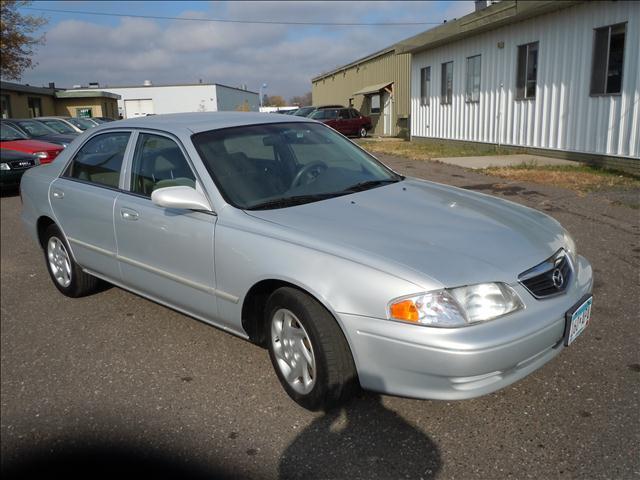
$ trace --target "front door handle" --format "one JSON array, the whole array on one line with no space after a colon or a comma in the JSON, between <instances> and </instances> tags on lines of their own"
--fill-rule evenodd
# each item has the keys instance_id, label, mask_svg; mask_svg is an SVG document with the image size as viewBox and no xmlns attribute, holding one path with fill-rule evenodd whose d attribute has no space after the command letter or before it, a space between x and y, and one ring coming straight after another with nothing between
<instances>
[{"instance_id":1,"label":"front door handle","mask_svg":"<svg viewBox=\"0 0 640 480\"><path fill-rule=\"evenodd\" d=\"M54 189L52 191L52 197L56 199L61 199L64 197L64 193L62 190Z\"/></svg>"},{"instance_id":2,"label":"front door handle","mask_svg":"<svg viewBox=\"0 0 640 480\"><path fill-rule=\"evenodd\" d=\"M124 208L122 209L121 210L121 215L124 220L133 221L138 220L139 216L139 213L133 210Z\"/></svg>"}]
</instances>

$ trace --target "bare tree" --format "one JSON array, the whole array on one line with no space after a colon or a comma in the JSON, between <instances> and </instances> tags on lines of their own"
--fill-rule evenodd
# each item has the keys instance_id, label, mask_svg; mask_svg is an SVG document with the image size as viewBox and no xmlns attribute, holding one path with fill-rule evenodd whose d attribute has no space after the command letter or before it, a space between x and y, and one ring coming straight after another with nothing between
<instances>
[{"instance_id":1,"label":"bare tree","mask_svg":"<svg viewBox=\"0 0 640 480\"><path fill-rule=\"evenodd\" d=\"M301 96L295 96L290 99L290 104L302 107L303 106L308 106L312 105L312 92L308 92Z\"/></svg>"},{"instance_id":2,"label":"bare tree","mask_svg":"<svg viewBox=\"0 0 640 480\"><path fill-rule=\"evenodd\" d=\"M12 79L19 79L25 70L32 68L36 65L32 60L35 46L44 43L44 35L37 36L33 34L48 21L42 17L22 14L17 9L29 5L31 1L0 0L0 55L2 59L0 72L1 78Z\"/></svg>"},{"instance_id":3,"label":"bare tree","mask_svg":"<svg viewBox=\"0 0 640 480\"><path fill-rule=\"evenodd\" d=\"M265 106L279 107L287 105L283 97L278 95L274 95L272 96L268 96L266 101Z\"/></svg>"}]
</instances>

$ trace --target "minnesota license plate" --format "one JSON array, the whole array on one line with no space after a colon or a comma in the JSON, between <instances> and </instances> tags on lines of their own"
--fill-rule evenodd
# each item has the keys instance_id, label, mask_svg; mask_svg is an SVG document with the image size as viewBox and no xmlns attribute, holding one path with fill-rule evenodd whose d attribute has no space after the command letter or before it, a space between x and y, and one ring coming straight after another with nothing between
<instances>
[{"instance_id":1,"label":"minnesota license plate","mask_svg":"<svg viewBox=\"0 0 640 480\"><path fill-rule=\"evenodd\" d=\"M566 315L567 323L565 335L565 345L568 346L585 330L588 325L590 318L592 303L592 296L590 296L575 308L569 311Z\"/></svg>"}]
</instances>

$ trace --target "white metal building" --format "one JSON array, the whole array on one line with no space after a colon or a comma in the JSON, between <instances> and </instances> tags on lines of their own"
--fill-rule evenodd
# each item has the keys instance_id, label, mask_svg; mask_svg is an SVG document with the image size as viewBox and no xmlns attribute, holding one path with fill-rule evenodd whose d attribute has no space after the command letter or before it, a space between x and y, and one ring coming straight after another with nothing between
<instances>
[{"instance_id":1,"label":"white metal building","mask_svg":"<svg viewBox=\"0 0 640 480\"><path fill-rule=\"evenodd\" d=\"M147 81L143 85L118 87L100 87L100 90L117 94L121 96L118 105L119 111L123 118L131 118L153 114L180 113L186 112L239 111L258 111L259 105L259 93L219 84L204 84L154 85Z\"/></svg>"},{"instance_id":2,"label":"white metal building","mask_svg":"<svg viewBox=\"0 0 640 480\"><path fill-rule=\"evenodd\" d=\"M400 53L411 53L411 136L480 142L638 159L640 153L640 2L626 1L549 1L525 2L503 1L411 38L397 46Z\"/></svg>"}]
</instances>

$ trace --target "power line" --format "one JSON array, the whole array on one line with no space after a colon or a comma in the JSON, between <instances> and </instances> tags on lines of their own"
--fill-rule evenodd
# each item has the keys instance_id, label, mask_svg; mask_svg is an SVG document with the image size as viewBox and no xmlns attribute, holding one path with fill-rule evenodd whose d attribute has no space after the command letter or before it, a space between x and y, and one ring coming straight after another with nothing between
<instances>
[{"instance_id":1,"label":"power line","mask_svg":"<svg viewBox=\"0 0 640 480\"><path fill-rule=\"evenodd\" d=\"M99 16L122 17L162 20L227 23L248 24L286 25L303 26L373 26L377 27L396 26L440 25L442 22L372 22L368 23L352 22L338 23L326 22L283 21L259 20L216 19L214 18L191 18L162 16L130 14L70 10L29 7L22 7L22 9L52 13L64 13L90 15Z\"/></svg>"}]
</instances>

